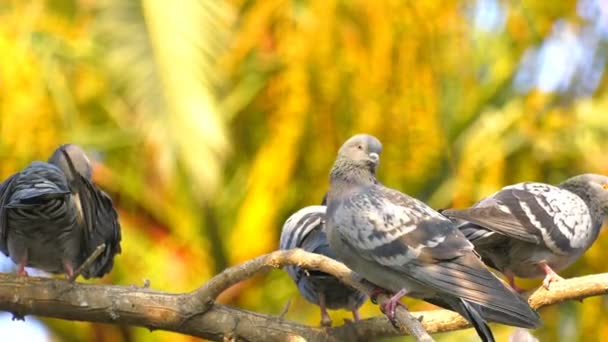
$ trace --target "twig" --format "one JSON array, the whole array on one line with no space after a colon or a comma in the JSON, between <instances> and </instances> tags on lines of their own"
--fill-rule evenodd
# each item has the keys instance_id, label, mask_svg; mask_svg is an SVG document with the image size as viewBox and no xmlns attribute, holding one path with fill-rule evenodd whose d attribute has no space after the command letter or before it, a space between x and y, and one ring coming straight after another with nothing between
<instances>
[{"instance_id":1,"label":"twig","mask_svg":"<svg viewBox=\"0 0 608 342\"><path fill-rule=\"evenodd\" d=\"M104 250L107 244L103 243L97 247L96 248L90 256L77 268L73 274L68 280L72 282L94 262L101 254Z\"/></svg>"},{"instance_id":2,"label":"twig","mask_svg":"<svg viewBox=\"0 0 608 342\"><path fill-rule=\"evenodd\" d=\"M285 305L284 307L278 316L280 319L284 319L284 317L288 312L291 304L291 300L288 300Z\"/></svg>"}]
</instances>

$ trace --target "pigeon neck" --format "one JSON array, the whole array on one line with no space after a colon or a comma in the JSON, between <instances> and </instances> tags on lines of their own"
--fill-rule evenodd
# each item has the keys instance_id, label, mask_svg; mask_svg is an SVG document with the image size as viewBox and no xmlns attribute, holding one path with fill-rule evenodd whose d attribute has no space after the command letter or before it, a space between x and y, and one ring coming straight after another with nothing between
<instances>
[{"instance_id":1,"label":"pigeon neck","mask_svg":"<svg viewBox=\"0 0 608 342\"><path fill-rule=\"evenodd\" d=\"M587 205L590 211L593 222L594 227L600 228L602 225L606 215L603 208L606 204L599 199L595 198L594 190L589 186L585 184L564 182L565 183L560 184L560 187L573 193L580 197Z\"/></svg>"},{"instance_id":2,"label":"pigeon neck","mask_svg":"<svg viewBox=\"0 0 608 342\"><path fill-rule=\"evenodd\" d=\"M333 185L343 184L350 185L368 185L377 183L376 178L374 173L364 166L346 162L338 159L335 164L330 174L330 183Z\"/></svg>"}]
</instances>

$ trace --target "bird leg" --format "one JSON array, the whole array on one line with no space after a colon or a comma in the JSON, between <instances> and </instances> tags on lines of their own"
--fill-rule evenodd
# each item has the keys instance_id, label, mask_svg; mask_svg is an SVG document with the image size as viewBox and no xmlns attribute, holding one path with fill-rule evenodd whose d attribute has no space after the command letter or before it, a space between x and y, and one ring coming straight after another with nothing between
<instances>
[{"instance_id":1,"label":"bird leg","mask_svg":"<svg viewBox=\"0 0 608 342\"><path fill-rule=\"evenodd\" d=\"M548 290L551 283L554 282L563 280L564 279L560 276L554 271L553 271L551 267L544 262L542 262L538 264L539 268L541 268L546 275L543 281L543 286Z\"/></svg>"},{"instance_id":2,"label":"bird leg","mask_svg":"<svg viewBox=\"0 0 608 342\"><path fill-rule=\"evenodd\" d=\"M359 314L358 309L353 309L352 312L353 318L355 322L361 321L359 320L361 319Z\"/></svg>"},{"instance_id":3,"label":"bird leg","mask_svg":"<svg viewBox=\"0 0 608 342\"><path fill-rule=\"evenodd\" d=\"M386 301L379 306L384 314L392 321L390 322L394 322L395 314L395 310L398 305L400 305L407 309L407 308L404 304L400 302L400 299L408 293L406 289L401 289L387 301Z\"/></svg>"},{"instance_id":4,"label":"bird leg","mask_svg":"<svg viewBox=\"0 0 608 342\"><path fill-rule=\"evenodd\" d=\"M67 260L63 260L63 265L67 280L73 281L74 279L74 272L73 267L71 262Z\"/></svg>"},{"instance_id":5,"label":"bird leg","mask_svg":"<svg viewBox=\"0 0 608 342\"><path fill-rule=\"evenodd\" d=\"M18 269L17 273L20 277L21 276L27 277L28 275L27 271L25 270L25 266L27 262L26 261L24 257L19 263L18 265Z\"/></svg>"},{"instance_id":6,"label":"bird leg","mask_svg":"<svg viewBox=\"0 0 608 342\"><path fill-rule=\"evenodd\" d=\"M332 323L331 319L327 311L326 304L325 294L321 292L318 296L320 309L321 311L321 326L327 327L331 327Z\"/></svg>"},{"instance_id":7,"label":"bird leg","mask_svg":"<svg viewBox=\"0 0 608 342\"><path fill-rule=\"evenodd\" d=\"M510 271L505 271L504 274L506 276L508 283L513 290L519 293L522 293L526 291L526 290L517 286L515 282L515 278L514 274Z\"/></svg>"},{"instance_id":8,"label":"bird leg","mask_svg":"<svg viewBox=\"0 0 608 342\"><path fill-rule=\"evenodd\" d=\"M28 253L27 249L26 249L19 259L17 274L20 276L22 276L27 277L28 275L27 270L26 272L25 267L27 264L28 257Z\"/></svg>"}]
</instances>

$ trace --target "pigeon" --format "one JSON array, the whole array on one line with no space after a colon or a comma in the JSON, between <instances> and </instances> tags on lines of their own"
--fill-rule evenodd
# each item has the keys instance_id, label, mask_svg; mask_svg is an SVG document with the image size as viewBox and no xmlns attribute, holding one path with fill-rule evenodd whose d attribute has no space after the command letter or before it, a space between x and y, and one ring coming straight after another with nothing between
<instances>
[{"instance_id":1,"label":"pigeon","mask_svg":"<svg viewBox=\"0 0 608 342\"><path fill-rule=\"evenodd\" d=\"M310 302L319 306L321 311L321 326L331 326L331 320L326 309L346 309L351 311L356 322L360 319L358 310L367 298L365 294L342 283L335 277L323 272L318 271L306 270L296 266L287 266L286 269L289 275L295 283L303 297ZM280 249L285 250L295 248L301 248L309 252L320 254L335 259L335 254L329 247L325 232L325 220L326 206L322 205L304 207L289 217L283 226L280 242Z\"/></svg>"},{"instance_id":2,"label":"pigeon","mask_svg":"<svg viewBox=\"0 0 608 342\"><path fill-rule=\"evenodd\" d=\"M421 299L444 308L456 311L471 323L483 341L495 341L486 321L490 321L527 328L534 328L540 325L540 317L522 298L488 270L474 251L473 246L457 228L454 223L419 200L382 185L375 180L374 171L379 161L382 146L378 138L361 133L349 139L341 147L330 174L330 188L327 198L327 234L330 248L335 252L338 260L372 284L395 294L380 307L390 320L394 321L395 309L403 295Z\"/></svg>"},{"instance_id":3,"label":"pigeon","mask_svg":"<svg viewBox=\"0 0 608 342\"><path fill-rule=\"evenodd\" d=\"M608 211L608 177L596 174L583 174L571 178L556 186L542 183L526 182L508 186L466 209L445 209L441 213L460 222L459 228L473 244L485 263L503 273L513 288L519 290L515 284L514 277L531 278L544 277L543 286L548 289L551 283L562 279L557 273L576 261L592 244L597 238Z\"/></svg>"},{"instance_id":4,"label":"pigeon","mask_svg":"<svg viewBox=\"0 0 608 342\"><path fill-rule=\"evenodd\" d=\"M32 267L54 274L64 274L73 281L74 272L100 245L105 244L104 250L81 274L86 278L101 277L112 270L114 256L120 252L121 231L117 213L109 196L95 185L91 179L92 169L85 152L78 145L66 144L58 147L47 162L34 161L24 169L5 180L0 186L0 251L11 258L18 266L18 274L27 276L26 266Z\"/></svg>"}]
</instances>

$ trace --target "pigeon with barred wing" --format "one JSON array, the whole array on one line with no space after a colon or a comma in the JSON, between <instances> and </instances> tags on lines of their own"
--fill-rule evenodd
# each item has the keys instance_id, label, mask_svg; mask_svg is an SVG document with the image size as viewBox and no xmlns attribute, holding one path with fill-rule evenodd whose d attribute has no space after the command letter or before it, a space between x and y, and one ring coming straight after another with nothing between
<instances>
[{"instance_id":1,"label":"pigeon with barred wing","mask_svg":"<svg viewBox=\"0 0 608 342\"><path fill-rule=\"evenodd\" d=\"M564 269L578 259L592 244L597 238L603 223L608 213L608 177L596 174L583 174L571 178L556 186L542 183L526 182L508 186L466 209L454 209L442 210L443 214L451 218L461 220L459 228L475 246L485 263L506 275L512 287L516 289L514 276L526 278L544 277L543 286L549 288L551 282L562 279L555 272Z\"/></svg>"},{"instance_id":2,"label":"pigeon with barred wing","mask_svg":"<svg viewBox=\"0 0 608 342\"><path fill-rule=\"evenodd\" d=\"M296 266L287 266L286 270L297 286L299 291L306 300L319 306L321 311L321 326L331 326L331 320L326 309L346 309L352 311L355 322L359 320L358 310L367 298L365 294L342 283L335 277L320 271L306 270ZM326 207L322 205L304 207L290 216L284 224L280 240L280 248L284 250L295 248L301 248L309 252L320 254L335 259L335 254L329 247L325 231L325 221Z\"/></svg>"},{"instance_id":3,"label":"pigeon with barred wing","mask_svg":"<svg viewBox=\"0 0 608 342\"><path fill-rule=\"evenodd\" d=\"M424 300L459 313L472 324L483 341L493 341L493 335L485 321L492 321L527 328L536 328L540 323L540 318L517 293L510 289L488 270L475 253L472 245L451 221L418 200L377 183L373 172L378 164L382 146L374 136L361 134L351 138L341 146L330 175L330 189L328 194L327 233L330 247L344 264L375 285L396 294L382 305L382 309L391 321L400 298L406 295Z\"/></svg>"}]
</instances>

